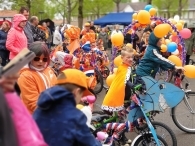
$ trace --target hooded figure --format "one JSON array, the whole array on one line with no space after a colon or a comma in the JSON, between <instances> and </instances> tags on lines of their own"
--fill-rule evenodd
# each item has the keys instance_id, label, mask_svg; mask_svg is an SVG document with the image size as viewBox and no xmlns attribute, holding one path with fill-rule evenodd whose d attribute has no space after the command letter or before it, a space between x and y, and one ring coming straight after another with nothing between
<instances>
[{"instance_id":1,"label":"hooded figure","mask_svg":"<svg viewBox=\"0 0 195 146\"><path fill-rule=\"evenodd\" d=\"M59 28L59 26L57 26L54 33L53 38L53 44L57 45L61 45L62 43L62 38Z\"/></svg>"},{"instance_id":2,"label":"hooded figure","mask_svg":"<svg viewBox=\"0 0 195 146\"><path fill-rule=\"evenodd\" d=\"M22 49L27 48L27 40L26 35L25 35L23 30L26 24L27 19L21 14L16 14L15 16L14 14L13 22L14 22L13 26L8 33L6 44L6 48L10 51L10 55L9 58L12 59L19 53Z\"/></svg>"},{"instance_id":3,"label":"hooded figure","mask_svg":"<svg viewBox=\"0 0 195 146\"><path fill-rule=\"evenodd\" d=\"M175 68L175 64L162 56L160 51L160 47L157 45L160 39L155 36L153 32L152 32L149 37L149 44L147 48L146 52L139 65L138 66L136 71L137 75L142 76L150 76L155 77L156 73L158 72L159 68L162 68L164 70L173 69Z\"/></svg>"}]
</instances>

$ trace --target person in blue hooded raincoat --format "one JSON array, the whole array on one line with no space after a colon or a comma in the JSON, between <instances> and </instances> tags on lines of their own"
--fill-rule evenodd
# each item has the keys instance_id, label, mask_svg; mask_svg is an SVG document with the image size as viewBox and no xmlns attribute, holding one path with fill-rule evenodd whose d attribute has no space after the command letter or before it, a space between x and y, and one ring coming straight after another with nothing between
<instances>
[{"instance_id":1,"label":"person in blue hooded raincoat","mask_svg":"<svg viewBox=\"0 0 195 146\"><path fill-rule=\"evenodd\" d=\"M90 130L86 123L87 122L87 118L82 111L76 108L76 104L77 104L81 101L81 97L87 96L92 94L88 88L88 79L84 73L76 69L66 69L60 73L58 77L56 82L56 86L53 87L46 90L41 93L37 103L37 107L38 106L33 115L33 117L37 124L43 136L46 143L50 146L101 146L101 143L97 140L95 138L90 131Z\"/></svg>"},{"instance_id":2,"label":"person in blue hooded raincoat","mask_svg":"<svg viewBox=\"0 0 195 146\"><path fill-rule=\"evenodd\" d=\"M136 73L137 75L142 76L150 76L155 77L155 76L159 69L160 68L164 70L173 69L182 69L183 71L183 67L181 67L175 66L175 64L161 55L160 48L160 47L162 43L162 39L155 36L156 35L152 32L149 37L149 44L147 48L146 52L144 56L140 62L137 68Z\"/></svg>"}]
</instances>

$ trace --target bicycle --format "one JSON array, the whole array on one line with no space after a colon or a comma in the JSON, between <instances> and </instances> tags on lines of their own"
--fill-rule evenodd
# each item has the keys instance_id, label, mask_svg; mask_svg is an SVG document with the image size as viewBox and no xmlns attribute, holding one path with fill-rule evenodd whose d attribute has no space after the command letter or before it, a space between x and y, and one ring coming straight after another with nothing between
<instances>
[{"instance_id":1,"label":"bicycle","mask_svg":"<svg viewBox=\"0 0 195 146\"><path fill-rule=\"evenodd\" d=\"M195 119L195 98L191 96L195 96L195 92L193 92L190 90L188 90L189 85L188 81L185 85L185 88L183 89L185 93L185 95L182 101L175 107L171 109L171 114L173 121L178 128L183 131L187 133L190 133L195 134L195 121L192 119ZM188 123L186 122L190 122L190 124ZM194 102L194 105L191 104L193 104ZM186 110L185 112L183 111ZM186 120L187 119L189 120Z\"/></svg>"},{"instance_id":2,"label":"bicycle","mask_svg":"<svg viewBox=\"0 0 195 146\"><path fill-rule=\"evenodd\" d=\"M119 121L117 113L114 113L114 116L110 115L107 115L105 112L101 111L95 111L91 114L93 114L92 123L92 124L94 127L94 133L95 133L100 130L103 125L111 122L119 122ZM161 129L165 129L165 132L166 130L169 136L168 137L163 133L164 134L159 134L160 129L157 134L160 136L162 136L165 140L166 138L166 143L168 140L169 144L169 145L176 146L177 146L177 142L176 138L174 134L170 128L164 124L159 122L152 122L153 127L154 125L155 130L157 130L161 128ZM140 131L137 133L141 133L146 130L150 131L148 130L150 129L146 126L145 126L141 128L140 129L139 125L137 125L135 126L138 131ZM123 144L125 143L124 136L123 134L118 142L117 140L118 145L119 144L121 143ZM126 105L126 106L130 106L128 105L130 104ZM167 138L170 137L170 139Z\"/></svg>"}]
</instances>

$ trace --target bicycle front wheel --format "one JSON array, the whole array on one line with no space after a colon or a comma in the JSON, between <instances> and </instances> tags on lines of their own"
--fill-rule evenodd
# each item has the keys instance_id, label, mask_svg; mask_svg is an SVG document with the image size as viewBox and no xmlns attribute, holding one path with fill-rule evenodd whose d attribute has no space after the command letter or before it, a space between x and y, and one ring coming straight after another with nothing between
<instances>
[{"instance_id":1,"label":"bicycle front wheel","mask_svg":"<svg viewBox=\"0 0 195 146\"><path fill-rule=\"evenodd\" d=\"M153 134L146 134L138 137L134 144L133 142L132 145L134 146L157 146L157 144L154 139L152 135ZM160 146L168 146L168 145L165 140L161 137L157 135L158 141L159 139Z\"/></svg>"},{"instance_id":2,"label":"bicycle front wheel","mask_svg":"<svg viewBox=\"0 0 195 146\"><path fill-rule=\"evenodd\" d=\"M103 81L103 77L99 70L95 69L95 75L97 83L95 87L94 92L97 94L101 92L102 91L104 82Z\"/></svg>"},{"instance_id":3,"label":"bicycle front wheel","mask_svg":"<svg viewBox=\"0 0 195 146\"><path fill-rule=\"evenodd\" d=\"M195 134L195 96L195 92L190 92L186 93L184 98L176 107L172 108L172 117L173 121L178 128L183 131L187 133L190 133Z\"/></svg>"}]
</instances>

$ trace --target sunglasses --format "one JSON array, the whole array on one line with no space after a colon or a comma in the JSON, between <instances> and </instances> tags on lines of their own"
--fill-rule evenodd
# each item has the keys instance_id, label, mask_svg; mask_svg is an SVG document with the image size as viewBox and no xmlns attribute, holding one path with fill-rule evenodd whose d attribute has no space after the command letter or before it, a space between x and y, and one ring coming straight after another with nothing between
<instances>
[{"instance_id":1,"label":"sunglasses","mask_svg":"<svg viewBox=\"0 0 195 146\"><path fill-rule=\"evenodd\" d=\"M34 58L34 61L38 61L42 60L43 62L47 62L48 60L48 58L46 57L38 57L38 56Z\"/></svg>"}]
</instances>

